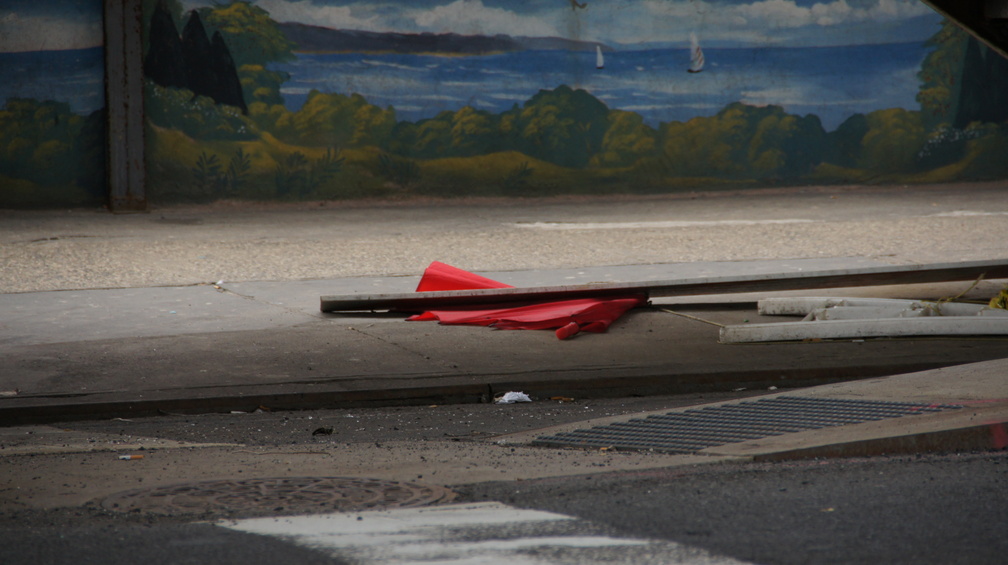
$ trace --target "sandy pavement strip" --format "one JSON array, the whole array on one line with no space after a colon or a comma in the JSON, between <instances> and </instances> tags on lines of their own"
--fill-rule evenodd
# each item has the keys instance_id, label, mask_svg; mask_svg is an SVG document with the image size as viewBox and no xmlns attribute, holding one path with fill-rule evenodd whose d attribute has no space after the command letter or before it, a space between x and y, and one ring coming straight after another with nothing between
<instances>
[{"instance_id":1,"label":"sandy pavement strip","mask_svg":"<svg viewBox=\"0 0 1008 565\"><path fill-rule=\"evenodd\" d=\"M154 207L148 214L112 215L102 210L0 211L0 293L73 289L187 285L213 282L306 280L364 276L416 276L434 259L478 272L687 262L829 257L872 257L899 264L1008 257L1008 183L981 183L898 187L837 186L648 196L579 197L506 200L409 200L389 202L219 203L204 205Z\"/></svg>"}]
</instances>

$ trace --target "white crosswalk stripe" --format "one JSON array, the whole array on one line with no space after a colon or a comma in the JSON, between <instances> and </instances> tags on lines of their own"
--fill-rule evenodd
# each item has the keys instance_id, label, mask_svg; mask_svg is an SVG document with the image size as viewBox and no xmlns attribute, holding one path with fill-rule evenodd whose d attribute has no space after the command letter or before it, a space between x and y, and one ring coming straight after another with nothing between
<instances>
[{"instance_id":1,"label":"white crosswalk stripe","mask_svg":"<svg viewBox=\"0 0 1008 565\"><path fill-rule=\"evenodd\" d=\"M494 502L332 514L222 521L218 525L242 532L274 536L328 553L335 557L362 564L434 563L467 564L550 564L679 563L720 565L736 564L741 562L667 541L618 537L590 523L560 514L515 508Z\"/></svg>"}]
</instances>

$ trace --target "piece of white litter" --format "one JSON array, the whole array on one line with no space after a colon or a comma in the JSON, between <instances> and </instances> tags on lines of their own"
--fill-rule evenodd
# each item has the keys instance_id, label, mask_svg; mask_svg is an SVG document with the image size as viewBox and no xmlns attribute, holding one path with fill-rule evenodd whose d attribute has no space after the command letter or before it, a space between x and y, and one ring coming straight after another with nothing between
<instances>
[{"instance_id":1,"label":"piece of white litter","mask_svg":"<svg viewBox=\"0 0 1008 565\"><path fill-rule=\"evenodd\" d=\"M526 394L522 392L512 392L514 391L506 393L495 402L498 404L508 404L520 402L532 402L531 398Z\"/></svg>"}]
</instances>

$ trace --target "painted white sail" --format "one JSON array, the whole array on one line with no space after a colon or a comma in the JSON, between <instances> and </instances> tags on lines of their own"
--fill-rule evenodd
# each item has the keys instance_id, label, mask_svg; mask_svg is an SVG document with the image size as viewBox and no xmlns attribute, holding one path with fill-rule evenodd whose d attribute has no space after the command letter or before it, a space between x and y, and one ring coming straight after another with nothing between
<instances>
[{"instance_id":1,"label":"painted white sail","mask_svg":"<svg viewBox=\"0 0 1008 565\"><path fill-rule=\"evenodd\" d=\"M698 73L703 70L705 62L705 58L695 33L690 33L690 49L691 63L688 72L693 73Z\"/></svg>"},{"instance_id":2,"label":"painted white sail","mask_svg":"<svg viewBox=\"0 0 1008 565\"><path fill-rule=\"evenodd\" d=\"M604 58L600 46L596 45L596 66L599 70L604 68Z\"/></svg>"}]
</instances>

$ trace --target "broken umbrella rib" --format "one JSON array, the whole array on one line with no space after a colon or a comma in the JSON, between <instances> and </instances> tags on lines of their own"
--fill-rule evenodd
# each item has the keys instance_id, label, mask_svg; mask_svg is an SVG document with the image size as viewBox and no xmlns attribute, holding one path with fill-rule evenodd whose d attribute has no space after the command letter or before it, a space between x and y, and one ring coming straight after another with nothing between
<instances>
[{"instance_id":1,"label":"broken umbrella rib","mask_svg":"<svg viewBox=\"0 0 1008 565\"><path fill-rule=\"evenodd\" d=\"M988 278L1008 278L1008 259L997 260L808 271L794 271L754 275L738 275L699 277L660 281L591 284L547 287L503 288L417 292L392 294L321 296L321 312L341 312L387 310L414 312L443 308L495 304L495 305L590 298L605 298L638 293L650 297L755 292L942 282L975 279L982 276Z\"/></svg>"}]
</instances>

